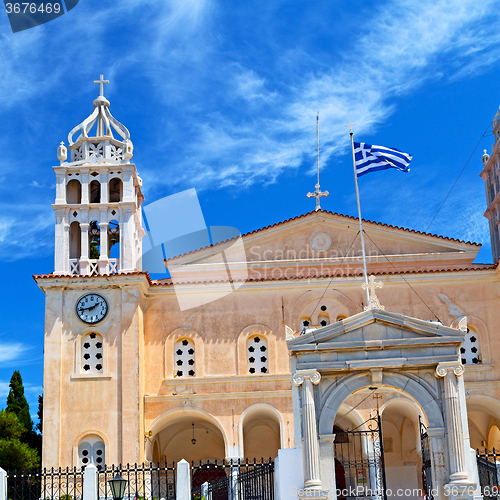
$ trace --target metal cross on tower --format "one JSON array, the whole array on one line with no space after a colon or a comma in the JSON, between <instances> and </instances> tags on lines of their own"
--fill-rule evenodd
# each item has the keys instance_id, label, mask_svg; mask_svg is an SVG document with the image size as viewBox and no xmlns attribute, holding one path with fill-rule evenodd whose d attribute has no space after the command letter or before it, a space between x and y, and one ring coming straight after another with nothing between
<instances>
[{"instance_id":1,"label":"metal cross on tower","mask_svg":"<svg viewBox=\"0 0 500 500\"><path fill-rule=\"evenodd\" d=\"M319 113L318 111L317 120L317 183L315 186L315 192L311 193L311 192L307 193L307 198L316 197L316 206L315 211L321 210L320 203L320 198L324 196L325 197L329 196L329 191L322 192L320 191L319 176Z\"/></svg>"},{"instance_id":2,"label":"metal cross on tower","mask_svg":"<svg viewBox=\"0 0 500 500\"><path fill-rule=\"evenodd\" d=\"M105 80L103 79L103 75L100 75L100 80L94 82L95 85L100 85L100 97L103 97L103 85L105 84L109 84L109 80Z\"/></svg>"}]
</instances>

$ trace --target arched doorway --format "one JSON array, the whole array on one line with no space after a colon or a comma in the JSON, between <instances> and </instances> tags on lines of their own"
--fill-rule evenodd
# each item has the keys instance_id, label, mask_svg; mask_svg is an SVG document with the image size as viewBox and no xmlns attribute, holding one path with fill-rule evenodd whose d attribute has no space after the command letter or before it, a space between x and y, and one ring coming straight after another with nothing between
<instances>
[{"instance_id":1,"label":"arched doorway","mask_svg":"<svg viewBox=\"0 0 500 500\"><path fill-rule=\"evenodd\" d=\"M226 456L226 440L219 422L211 415L203 411L195 409L181 410L169 412L156 420L151 426L152 436L146 447L146 459L170 463L179 461L183 459L189 462L196 463L209 460L223 461Z\"/></svg>"},{"instance_id":2,"label":"arched doorway","mask_svg":"<svg viewBox=\"0 0 500 500\"><path fill-rule=\"evenodd\" d=\"M262 459L266 460L276 458L281 447L281 424L279 414L275 408L267 404L256 404L247 408L243 413L241 419L241 436L243 444L242 456L250 461Z\"/></svg>"}]
</instances>

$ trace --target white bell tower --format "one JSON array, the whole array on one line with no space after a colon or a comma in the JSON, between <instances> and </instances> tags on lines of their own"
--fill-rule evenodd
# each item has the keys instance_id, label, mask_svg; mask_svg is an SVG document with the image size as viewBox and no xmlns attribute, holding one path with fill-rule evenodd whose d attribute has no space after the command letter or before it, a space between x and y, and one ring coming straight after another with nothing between
<instances>
[{"instance_id":1,"label":"white bell tower","mask_svg":"<svg viewBox=\"0 0 500 500\"><path fill-rule=\"evenodd\" d=\"M108 83L101 74L100 80L93 83L100 85L100 96L93 101L94 109L92 114L70 132L68 137L70 162L67 149L62 142L57 151L61 166L54 167L56 178L56 200L53 206L56 218L55 237L55 274L89 275L123 273L141 270L142 237L145 233L142 227L141 205L144 199L141 190L142 182L131 159L133 155L133 147L128 130L111 115L109 109L110 103L103 95L103 85ZM76 140L72 139L77 132L81 132ZM115 138L113 129L119 137Z\"/></svg>"},{"instance_id":2,"label":"white bell tower","mask_svg":"<svg viewBox=\"0 0 500 500\"><path fill-rule=\"evenodd\" d=\"M483 179L485 183L487 206L484 216L488 219L489 224L493 263L497 263L500 258L500 233L499 229L500 223L500 126L500 107L492 120L492 128L494 139L491 156L490 156L485 149L482 157L483 169L480 175Z\"/></svg>"}]
</instances>

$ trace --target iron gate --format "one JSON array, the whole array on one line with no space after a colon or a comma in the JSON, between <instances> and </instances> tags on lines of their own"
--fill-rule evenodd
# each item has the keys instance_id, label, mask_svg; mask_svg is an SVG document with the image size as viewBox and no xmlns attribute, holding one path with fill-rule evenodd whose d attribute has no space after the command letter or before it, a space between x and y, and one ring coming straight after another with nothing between
<instances>
[{"instance_id":1,"label":"iron gate","mask_svg":"<svg viewBox=\"0 0 500 500\"><path fill-rule=\"evenodd\" d=\"M335 471L337 498L341 500L354 499L387 500L382 431L380 415L377 414L352 430L344 430L337 427L334 428L335 440L334 439Z\"/></svg>"},{"instance_id":2,"label":"iron gate","mask_svg":"<svg viewBox=\"0 0 500 500\"><path fill-rule=\"evenodd\" d=\"M419 415L420 442L421 444L422 468L422 475L423 489L425 493L425 500L434 500L432 492L433 488L432 481L432 465L431 458L430 439L426 427L423 423L421 418Z\"/></svg>"},{"instance_id":3,"label":"iron gate","mask_svg":"<svg viewBox=\"0 0 500 500\"><path fill-rule=\"evenodd\" d=\"M500 456L494 448L491 451L486 449L481 452L478 448L476 453L478 474L481 490L484 499L498 499L500 495L498 486L500 477Z\"/></svg>"}]
</instances>

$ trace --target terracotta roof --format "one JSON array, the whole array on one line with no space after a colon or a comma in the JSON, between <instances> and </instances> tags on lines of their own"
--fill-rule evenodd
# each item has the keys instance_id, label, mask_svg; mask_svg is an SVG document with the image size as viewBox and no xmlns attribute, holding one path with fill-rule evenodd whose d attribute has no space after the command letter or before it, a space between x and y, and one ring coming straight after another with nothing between
<instances>
[{"instance_id":1,"label":"terracotta roof","mask_svg":"<svg viewBox=\"0 0 500 500\"><path fill-rule=\"evenodd\" d=\"M32 276L35 281L39 279L66 278L72 279L91 278L137 275L145 275L148 281L151 286L173 286L173 282L171 278L167 278L160 280L152 280L148 272L144 271L133 271L135 272L88 276L86 275L57 275L53 274L37 275ZM377 276L392 275L425 274L451 272L464 272L490 270L496 269L500 265L500 260L495 264L487 264L477 265L482 267L450 269L425 270L415 271L404 271L398 272L394 271L388 272L369 272ZM282 281L287 280L297 280L321 278L331 278L335 275L312 275L297 277L261 278L250 278L243 281L248 282ZM209 280L207 281L202 281L184 282L179 284L198 284L225 283L228 281L220 280ZM363 276L363 273L356 273L354 274L344 275L341 277L352 277Z\"/></svg>"},{"instance_id":2,"label":"terracotta roof","mask_svg":"<svg viewBox=\"0 0 500 500\"><path fill-rule=\"evenodd\" d=\"M346 215L335 212L321 210L317 212L313 211L276 223L251 231L240 236L244 237L291 222L318 213L341 217L355 221L359 221L358 217ZM453 238L406 228L369 220L361 218L363 222L384 227L405 231L412 233L436 238L449 241L471 245L480 247L482 245L474 242L461 240ZM222 244L238 239L235 237L230 239L214 244L187 252L170 258L165 260L171 260L182 257Z\"/></svg>"},{"instance_id":3,"label":"terracotta roof","mask_svg":"<svg viewBox=\"0 0 500 500\"><path fill-rule=\"evenodd\" d=\"M476 271L493 270L498 267L498 264L483 264L482 267L451 269L424 270L414 271L408 271L374 272L370 272L370 275L380 276L418 274L425 274L451 272L461 272ZM273 281L296 280L323 278L331 278L337 276L329 274L330 275L314 275L291 277L250 278L242 281L246 282L260 282ZM174 284L171 278L167 278L164 280L155 280L151 282L152 286L173 286ZM227 280L210 280L206 281L187 281L178 284L200 284L223 283L227 283ZM342 275L338 277L354 277L363 276L363 273L356 273L354 274ZM240 282L243 280L234 280L234 282Z\"/></svg>"},{"instance_id":4,"label":"terracotta roof","mask_svg":"<svg viewBox=\"0 0 500 500\"><path fill-rule=\"evenodd\" d=\"M36 281L39 279L67 278L75 279L88 278L98 278L120 276L141 275L145 275L150 285L154 285L154 281L150 277L149 273L145 271L133 271L133 272L97 275L74 275L54 274L32 275L33 279Z\"/></svg>"}]
</instances>

